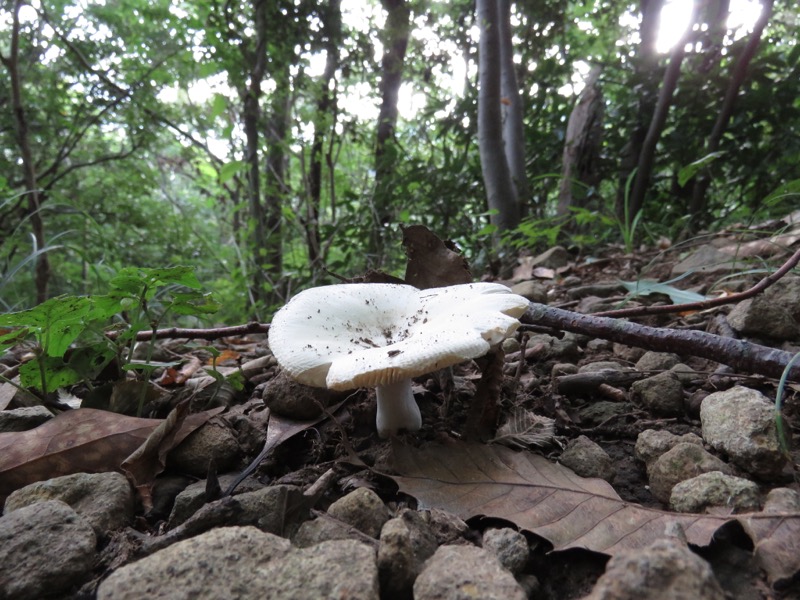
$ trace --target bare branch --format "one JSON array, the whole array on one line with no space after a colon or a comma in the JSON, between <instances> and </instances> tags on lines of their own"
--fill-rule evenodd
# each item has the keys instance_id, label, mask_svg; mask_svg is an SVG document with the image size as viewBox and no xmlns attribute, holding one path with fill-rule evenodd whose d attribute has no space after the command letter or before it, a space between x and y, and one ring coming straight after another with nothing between
<instances>
[{"instance_id":1,"label":"bare branch","mask_svg":"<svg viewBox=\"0 0 800 600\"><path fill-rule=\"evenodd\" d=\"M679 312L702 310L738 302L752 297L762 292L784 276L800 262L800 247L778 270L761 280L754 286L746 291L724 297L699 302L660 306L640 307L594 313L594 316L615 318L641 316L657 314L667 314Z\"/></svg>"}]
</instances>

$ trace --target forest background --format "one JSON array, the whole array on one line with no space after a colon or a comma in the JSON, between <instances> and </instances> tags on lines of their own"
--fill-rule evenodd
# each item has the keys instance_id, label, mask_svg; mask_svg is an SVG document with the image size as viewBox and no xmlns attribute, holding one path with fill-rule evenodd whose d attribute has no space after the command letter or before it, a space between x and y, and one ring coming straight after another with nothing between
<instances>
[{"instance_id":1,"label":"forest background","mask_svg":"<svg viewBox=\"0 0 800 600\"><path fill-rule=\"evenodd\" d=\"M800 54L798 13L795 1L695 0L590 1L538 0L422 1L196 0L7 0L0 12L0 312L22 310L59 294L102 294L115 274L125 267L189 265L221 304L217 322L265 319L296 290L379 267L394 273L403 265L399 224L423 224L460 245L478 275L518 251L538 251L558 241L578 247L679 241L731 224L747 225L792 211L800 188Z\"/></svg>"}]
</instances>

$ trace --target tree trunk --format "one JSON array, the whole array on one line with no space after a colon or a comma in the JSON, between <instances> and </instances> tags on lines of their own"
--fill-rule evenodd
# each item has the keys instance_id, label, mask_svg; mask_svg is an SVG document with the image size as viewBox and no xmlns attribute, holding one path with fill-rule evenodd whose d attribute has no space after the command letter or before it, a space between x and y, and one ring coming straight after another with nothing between
<instances>
[{"instance_id":1,"label":"tree trunk","mask_svg":"<svg viewBox=\"0 0 800 600\"><path fill-rule=\"evenodd\" d=\"M505 154L507 158L520 216L529 197L529 190L526 169L524 138L525 137L522 105L513 57L513 47L511 25L511 0L499 0L500 10L500 24L501 86L502 104L505 108L505 117L503 121L503 136L505 148ZM537 207L537 213L542 214L542 207Z\"/></svg>"},{"instance_id":2,"label":"tree trunk","mask_svg":"<svg viewBox=\"0 0 800 600\"><path fill-rule=\"evenodd\" d=\"M688 40L693 34L692 26L695 24L694 11L687 31L677 43L670 54L669 63L664 75L654 113L641 149L634 181L628 201L628 206L625 212L627 219L626 225L630 226L637 213L643 208L645 196L648 188L655 159L656 146L664 128L680 74L680 70L685 53L685 46Z\"/></svg>"},{"instance_id":3,"label":"tree trunk","mask_svg":"<svg viewBox=\"0 0 800 600\"><path fill-rule=\"evenodd\" d=\"M386 229L395 219L393 186L392 182L397 158L397 151L393 141L398 115L398 101L410 29L410 9L405 0L382 0L382 5L387 14L383 35L384 53L382 58L380 87L381 103L377 126L375 153L375 186L373 210L374 219L369 250L372 266L376 268L382 265L385 243Z\"/></svg>"},{"instance_id":4,"label":"tree trunk","mask_svg":"<svg viewBox=\"0 0 800 600\"><path fill-rule=\"evenodd\" d=\"M270 291L269 298L270 302L285 300L279 286L282 273L282 214L283 200L287 194L286 178L287 156L287 136L290 124L292 98L290 69L293 62L290 57L284 55L283 59L273 58L273 62L277 63L277 69L272 73L276 86L272 98L266 134L267 149L265 181L265 214L266 236L262 241L261 266ZM285 47L282 51L289 52Z\"/></svg>"},{"instance_id":5,"label":"tree trunk","mask_svg":"<svg viewBox=\"0 0 800 600\"><path fill-rule=\"evenodd\" d=\"M323 18L323 35L325 39L326 65L319 82L320 87L311 153L309 172L309 201L307 205L305 229L309 260L313 274L323 258L319 225L322 188L323 152L326 136L334 136L336 96L331 87L339 62L339 47L342 35L342 25L340 0L330 0Z\"/></svg>"},{"instance_id":6,"label":"tree trunk","mask_svg":"<svg viewBox=\"0 0 800 600\"><path fill-rule=\"evenodd\" d=\"M499 0L477 0L477 18L480 29L479 54L478 134L482 174L486 191L488 208L492 211L491 222L501 231L513 229L520 223L520 212L509 165L505 152L501 105L501 37Z\"/></svg>"},{"instance_id":7,"label":"tree trunk","mask_svg":"<svg viewBox=\"0 0 800 600\"><path fill-rule=\"evenodd\" d=\"M559 197L557 211L557 217L567 217L570 207L585 207L586 192L583 186L592 186L598 184L598 166L602 133L602 125L604 110L602 93L598 85L598 81L601 71L600 67L594 67L586 79L585 86L569 117L562 161L562 176L559 187Z\"/></svg>"},{"instance_id":8,"label":"tree trunk","mask_svg":"<svg viewBox=\"0 0 800 600\"><path fill-rule=\"evenodd\" d=\"M248 204L252 223L251 234L248 246L255 261L250 288L250 298L257 303L264 301L265 282L259 250L266 237L267 226L261 199L260 130L261 112L260 108L261 86L266 69L267 21L267 0L252 0L252 6L256 40L255 47L252 52L243 44L242 51L245 64L250 67L247 86L243 94L243 124L246 152L245 157L248 175Z\"/></svg>"},{"instance_id":9,"label":"tree trunk","mask_svg":"<svg viewBox=\"0 0 800 600\"><path fill-rule=\"evenodd\" d=\"M658 90L658 76L659 70L656 48L656 44L661 11L665 0L641 0L641 12L642 20L639 32L640 42L635 56L632 60L634 72L630 85L638 92L638 105L635 119L628 142L622 150L622 154L615 206L616 217L621 221L625 219L625 198L628 193L627 184L631 173L636 169L644 140L655 109Z\"/></svg>"},{"instance_id":10,"label":"tree trunk","mask_svg":"<svg viewBox=\"0 0 800 600\"><path fill-rule=\"evenodd\" d=\"M748 67L758 48L763 31L770 19L772 12L774 0L765 0L759 17L743 51L733 65L731 77L724 99L713 128L706 142L705 156L718 151L720 142L732 115L736 99L747 74ZM709 172L706 170L697 175L693 185L691 201L689 211L691 219L690 224L692 230L698 229L703 223L707 210L707 199L706 195L710 182Z\"/></svg>"},{"instance_id":11,"label":"tree trunk","mask_svg":"<svg viewBox=\"0 0 800 600\"><path fill-rule=\"evenodd\" d=\"M14 115L15 135L21 158L27 203L26 217L30 219L32 231L36 246L35 251L45 248L46 244L43 221L41 217L40 209L42 198L37 181L36 170L29 139L27 118L22 96L22 85L19 67L20 20L19 15L23 0L17 0L13 7L10 53L8 58L2 57L2 61L8 72L11 86L11 102ZM36 258L35 269L36 303L39 304L47 300L50 274L50 266L47 253L43 252Z\"/></svg>"}]
</instances>

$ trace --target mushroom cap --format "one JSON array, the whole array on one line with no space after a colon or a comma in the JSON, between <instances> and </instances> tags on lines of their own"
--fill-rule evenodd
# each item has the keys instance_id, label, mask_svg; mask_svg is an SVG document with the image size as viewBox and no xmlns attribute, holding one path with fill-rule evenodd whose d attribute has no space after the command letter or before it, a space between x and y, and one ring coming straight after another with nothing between
<instances>
[{"instance_id":1,"label":"mushroom cap","mask_svg":"<svg viewBox=\"0 0 800 600\"><path fill-rule=\"evenodd\" d=\"M341 284L308 289L298 294L275 314L269 330L269 345L280 365L296 380L307 385L343 390L366 386L381 386L414 377L481 356L516 330L519 325L518 319L528 307L527 299L514 294L504 285L493 283L473 283L423 290L400 284Z\"/></svg>"}]
</instances>

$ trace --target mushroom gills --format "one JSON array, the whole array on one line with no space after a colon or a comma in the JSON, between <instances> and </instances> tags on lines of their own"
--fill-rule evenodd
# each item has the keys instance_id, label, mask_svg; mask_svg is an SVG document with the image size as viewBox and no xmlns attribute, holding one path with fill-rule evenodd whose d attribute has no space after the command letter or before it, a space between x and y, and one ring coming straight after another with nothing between
<instances>
[{"instance_id":1,"label":"mushroom gills","mask_svg":"<svg viewBox=\"0 0 800 600\"><path fill-rule=\"evenodd\" d=\"M378 434L382 438L386 438L397 433L402 429L412 432L418 431L422 424L420 411L412 391L412 379L408 378L396 382L376 387L377 407L377 417L376 422Z\"/></svg>"}]
</instances>

